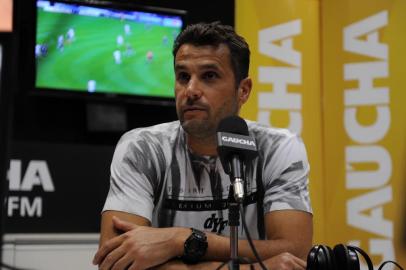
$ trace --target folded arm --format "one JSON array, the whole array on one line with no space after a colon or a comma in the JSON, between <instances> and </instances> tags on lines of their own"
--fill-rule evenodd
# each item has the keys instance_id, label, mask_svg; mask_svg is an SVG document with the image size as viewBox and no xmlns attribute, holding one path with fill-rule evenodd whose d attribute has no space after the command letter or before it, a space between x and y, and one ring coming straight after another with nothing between
<instances>
[{"instance_id":1,"label":"folded arm","mask_svg":"<svg viewBox=\"0 0 406 270\"><path fill-rule=\"evenodd\" d=\"M265 214L265 221L267 240L254 240L254 245L263 260L284 252L288 252L302 259L306 259L308 251L310 250L312 243L312 215L306 212L294 210L281 210L272 212ZM209 249L206 255L205 259L210 260L218 260L223 261L230 257L229 238L220 236L213 234L208 234ZM247 240L239 240L238 247L240 257L244 257L254 261L255 258Z\"/></svg>"},{"instance_id":2,"label":"folded arm","mask_svg":"<svg viewBox=\"0 0 406 270\"><path fill-rule=\"evenodd\" d=\"M159 265L162 270L177 264L179 269L180 261L171 261L183 254L183 244L191 232L189 228L176 227L166 228L151 228L149 221L142 217L118 211L105 211L102 216L100 247L95 256L94 263L99 265L99 269L125 269L129 266L128 270L139 269L147 269ZM288 252L296 257L304 259L311 247L312 233L312 215L305 212L293 210L284 210L266 213L265 222L268 240L254 240L254 244L261 258L271 264L277 261L274 256ZM230 258L230 238L208 233L208 249L204 258L205 262L200 265L201 269L213 269L213 265L219 265L219 262L226 261ZM246 240L239 240L239 256L247 258L254 262L255 258ZM170 264L163 265L170 260ZM183 266L187 269L187 265Z\"/></svg>"}]
</instances>

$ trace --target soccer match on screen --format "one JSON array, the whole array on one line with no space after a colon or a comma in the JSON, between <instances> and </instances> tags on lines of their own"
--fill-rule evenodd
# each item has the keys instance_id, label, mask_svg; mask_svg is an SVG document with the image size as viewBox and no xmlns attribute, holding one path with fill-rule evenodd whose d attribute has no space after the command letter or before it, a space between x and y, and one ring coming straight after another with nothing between
<instances>
[{"instance_id":1,"label":"soccer match on screen","mask_svg":"<svg viewBox=\"0 0 406 270\"><path fill-rule=\"evenodd\" d=\"M174 83L172 47L174 40L182 28L182 18L174 15L166 15L137 11L126 11L96 7L41 1L37 1L37 23L35 53L37 66L36 79L36 87L57 90L65 90L89 92L138 95L156 97L174 97L173 87Z\"/></svg>"}]
</instances>

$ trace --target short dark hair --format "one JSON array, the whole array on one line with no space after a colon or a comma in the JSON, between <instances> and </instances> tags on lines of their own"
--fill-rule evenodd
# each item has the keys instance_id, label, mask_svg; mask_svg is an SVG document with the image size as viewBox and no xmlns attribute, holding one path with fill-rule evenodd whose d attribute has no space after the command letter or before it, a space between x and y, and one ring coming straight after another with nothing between
<instances>
[{"instance_id":1,"label":"short dark hair","mask_svg":"<svg viewBox=\"0 0 406 270\"><path fill-rule=\"evenodd\" d=\"M198 23L187 26L177 37L173 46L173 52L174 60L180 47L185 44L190 44L196 46L203 46L208 45L217 47L221 44L225 44L229 48L230 52L231 63L234 73L237 85L244 79L248 77L250 57L250 52L248 44L243 37L237 34L232 27L228 25L224 25L217 21L218 22L206 23Z\"/></svg>"}]
</instances>

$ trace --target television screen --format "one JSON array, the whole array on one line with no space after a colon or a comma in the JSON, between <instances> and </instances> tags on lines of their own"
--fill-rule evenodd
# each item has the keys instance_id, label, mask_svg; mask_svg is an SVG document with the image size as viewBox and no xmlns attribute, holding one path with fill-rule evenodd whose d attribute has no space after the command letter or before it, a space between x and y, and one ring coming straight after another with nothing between
<instances>
[{"instance_id":1,"label":"television screen","mask_svg":"<svg viewBox=\"0 0 406 270\"><path fill-rule=\"evenodd\" d=\"M174 96L174 81L172 47L174 40L181 30L184 24L182 14L166 12L136 10L132 8L121 9L108 5L86 5L86 2L78 3L47 1L37 0L37 14L35 52L36 69L35 84L36 91L50 90L55 91L72 91L94 93L134 95L152 97L169 98Z\"/></svg>"}]
</instances>

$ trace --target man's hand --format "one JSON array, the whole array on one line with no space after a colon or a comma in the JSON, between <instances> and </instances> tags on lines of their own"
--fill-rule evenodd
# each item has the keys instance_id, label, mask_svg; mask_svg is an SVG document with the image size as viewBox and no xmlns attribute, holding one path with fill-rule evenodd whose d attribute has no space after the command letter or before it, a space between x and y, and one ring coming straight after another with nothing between
<instances>
[{"instance_id":1,"label":"man's hand","mask_svg":"<svg viewBox=\"0 0 406 270\"><path fill-rule=\"evenodd\" d=\"M125 269L132 270L137 270L146 269L163 263L179 255L183 254L183 243L190 233L179 228L153 228L145 226L140 226L127 222L116 217L113 217L113 224L116 230L124 232L122 234L111 239L101 245L94 258L93 263L99 266L99 270L121 270Z\"/></svg>"}]
</instances>

